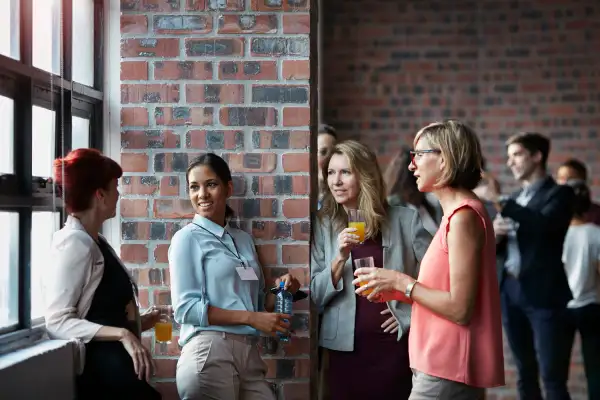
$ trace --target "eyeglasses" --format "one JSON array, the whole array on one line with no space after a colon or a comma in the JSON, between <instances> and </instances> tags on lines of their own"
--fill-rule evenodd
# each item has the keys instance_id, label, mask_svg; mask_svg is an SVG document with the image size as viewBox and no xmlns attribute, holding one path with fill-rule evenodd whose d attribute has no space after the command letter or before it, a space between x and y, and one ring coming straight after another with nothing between
<instances>
[{"instance_id":1,"label":"eyeglasses","mask_svg":"<svg viewBox=\"0 0 600 400\"><path fill-rule=\"evenodd\" d=\"M420 159L420 156L423 154L430 153L441 154L441 150L435 149L425 149L421 150L416 150L410 151L411 159L412 164L415 165L415 159L418 155Z\"/></svg>"}]
</instances>

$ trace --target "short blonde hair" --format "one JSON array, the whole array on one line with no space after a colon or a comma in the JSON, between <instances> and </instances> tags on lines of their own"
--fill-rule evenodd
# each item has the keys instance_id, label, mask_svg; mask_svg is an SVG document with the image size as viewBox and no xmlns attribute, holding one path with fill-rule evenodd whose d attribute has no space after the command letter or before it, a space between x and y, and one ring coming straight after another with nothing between
<instances>
[{"instance_id":1,"label":"short blonde hair","mask_svg":"<svg viewBox=\"0 0 600 400\"><path fill-rule=\"evenodd\" d=\"M439 187L446 186L471 190L477 187L482 177L482 152L479 140L475 132L463 122L455 120L446 120L441 122L436 122L426 126L417 133L414 140L414 145L423 138L427 139L433 148L440 150L441 154L445 161L445 168L440 178L436 184Z\"/></svg>"},{"instance_id":2,"label":"short blonde hair","mask_svg":"<svg viewBox=\"0 0 600 400\"><path fill-rule=\"evenodd\" d=\"M366 146L354 140L349 140L337 143L331 153L326 159L321 172L325 183L328 178L329 163L333 155L343 155L347 157L351 171L356 175L359 187L358 202L358 207L365 214L365 238L374 238L381 232L387 213L387 205L385 183L375 154ZM345 209L336 202L328 186L322 201L322 206L319 212L320 217L327 216L331 219L334 229L339 232L348 226L348 217Z\"/></svg>"}]
</instances>

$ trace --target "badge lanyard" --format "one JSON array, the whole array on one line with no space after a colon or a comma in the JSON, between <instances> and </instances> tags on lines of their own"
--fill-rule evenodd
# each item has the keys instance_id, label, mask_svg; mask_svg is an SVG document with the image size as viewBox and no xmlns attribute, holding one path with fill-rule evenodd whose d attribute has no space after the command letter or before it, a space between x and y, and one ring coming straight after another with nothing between
<instances>
[{"instance_id":1,"label":"badge lanyard","mask_svg":"<svg viewBox=\"0 0 600 400\"><path fill-rule=\"evenodd\" d=\"M212 232L208 230L200 225L195 223L192 223L195 225L199 227L206 232L210 233L213 236L231 253L234 257L240 261L240 266L244 268L245 269L247 268L245 264L240 255L239 251L237 247L234 239L230 233L225 230L225 234L226 232L230 237L232 241L235 251L235 253L216 235Z\"/></svg>"}]
</instances>

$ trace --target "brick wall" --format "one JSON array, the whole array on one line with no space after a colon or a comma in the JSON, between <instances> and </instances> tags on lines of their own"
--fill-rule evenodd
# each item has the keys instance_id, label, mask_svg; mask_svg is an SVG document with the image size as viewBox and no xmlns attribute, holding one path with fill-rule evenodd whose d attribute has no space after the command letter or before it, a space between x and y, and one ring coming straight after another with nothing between
<instances>
[{"instance_id":1,"label":"brick wall","mask_svg":"<svg viewBox=\"0 0 600 400\"><path fill-rule=\"evenodd\" d=\"M309 282L308 266L309 198L311 183L309 177L310 120L309 97L309 4L307 0L121 0L121 162L125 172L121 187L120 213L122 242L121 255L138 279L142 306L171 303L167 257L169 241L177 230L189 222L192 212L185 190L185 168L193 156L210 151L225 156L234 174L235 193L230 203L239 218L233 222L256 237L258 252L270 281L289 270L307 287ZM268 377L273 380L282 400L309 398L310 349L308 300L297 304L293 324L297 333L289 345L275 349L272 341L263 341L263 353L269 366ZM169 400L177 398L174 382L175 368L180 349L175 342L169 345L155 344L152 332L143 339L152 350L158 367L156 384Z\"/></svg>"},{"instance_id":2,"label":"brick wall","mask_svg":"<svg viewBox=\"0 0 600 400\"><path fill-rule=\"evenodd\" d=\"M411 144L417 129L434 120L451 117L464 119L478 130L490 168L500 179L506 191L514 189L515 185L505 166L504 139L517 130L537 130L552 137L553 147L550 162L551 169L568 157L575 156L586 162L591 171L595 197L600 200L600 161L598 157L600 125L600 51L600 5L596 0L562 1L541 0L519 1L502 0L468 1L329 0L324 2L324 50L322 55L324 119L339 128L343 136L356 138L373 147L384 161L403 144ZM585 387L579 351L575 349L570 384L575 398L584 398ZM515 369L507 351L507 387L493 392L498 399L514 398Z\"/></svg>"}]
</instances>

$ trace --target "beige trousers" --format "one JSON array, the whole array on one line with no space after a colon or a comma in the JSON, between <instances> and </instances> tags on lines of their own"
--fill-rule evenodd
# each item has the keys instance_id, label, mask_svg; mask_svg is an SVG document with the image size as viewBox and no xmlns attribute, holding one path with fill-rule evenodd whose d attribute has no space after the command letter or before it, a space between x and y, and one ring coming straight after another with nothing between
<instances>
[{"instance_id":1,"label":"beige trousers","mask_svg":"<svg viewBox=\"0 0 600 400\"><path fill-rule=\"evenodd\" d=\"M409 400L431 400L435 399L444 400L483 400L485 397L485 389L473 387L465 384L436 377L414 370L413 371L413 386Z\"/></svg>"},{"instance_id":2,"label":"beige trousers","mask_svg":"<svg viewBox=\"0 0 600 400\"><path fill-rule=\"evenodd\" d=\"M186 400L275 400L276 396L270 385L265 379L267 368L259 353L258 346L258 338L211 331L203 331L196 335L183 347L182 352L177 364L176 380L178 392L181 399Z\"/></svg>"}]
</instances>

